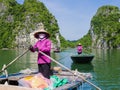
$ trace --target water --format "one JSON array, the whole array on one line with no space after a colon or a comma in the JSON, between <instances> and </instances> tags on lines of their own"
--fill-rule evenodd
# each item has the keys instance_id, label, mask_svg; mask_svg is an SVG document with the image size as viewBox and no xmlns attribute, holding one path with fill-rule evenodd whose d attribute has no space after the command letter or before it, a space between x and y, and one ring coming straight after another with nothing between
<instances>
[{"instance_id":1,"label":"water","mask_svg":"<svg viewBox=\"0 0 120 90\"><path fill-rule=\"evenodd\" d=\"M76 54L77 54L75 50L73 49L69 50L66 50L60 53L52 53L52 58L53 58L65 66L73 70L77 69L78 71L83 72L89 73L90 72L93 76L94 77L90 80L89 81L101 88L103 90L120 90L120 50L115 49L111 50L93 50L92 53L96 55L91 63L92 64L79 64L73 63L70 57L71 55ZM28 53L23 56L14 63L9 67L7 69L9 73L13 73L18 72L23 69L30 68L38 69L37 68L36 60L37 54L37 53L28 52ZM3 64L7 64L23 53L23 50L0 50L0 68L2 69ZM80 90L96 90L92 86L86 83L80 87ZM55 65L57 64L53 63L51 64L57 66Z\"/></svg>"}]
</instances>

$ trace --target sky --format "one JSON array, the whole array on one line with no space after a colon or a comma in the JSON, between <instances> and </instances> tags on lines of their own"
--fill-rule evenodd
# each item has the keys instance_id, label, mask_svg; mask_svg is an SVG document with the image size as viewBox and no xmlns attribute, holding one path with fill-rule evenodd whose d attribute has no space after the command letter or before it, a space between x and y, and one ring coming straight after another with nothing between
<instances>
[{"instance_id":1,"label":"sky","mask_svg":"<svg viewBox=\"0 0 120 90\"><path fill-rule=\"evenodd\" d=\"M59 29L61 35L67 40L77 40L81 38L88 33L88 32L90 28L90 23L92 18L96 13L98 9L99 8L104 5L111 5L119 7L120 10L120 0L38 0L42 2L43 2L49 11L51 12L54 17L55 15L56 20L58 21L58 25L60 29L60 31ZM25 1L23 0L16 0L20 3L22 3Z\"/></svg>"}]
</instances>

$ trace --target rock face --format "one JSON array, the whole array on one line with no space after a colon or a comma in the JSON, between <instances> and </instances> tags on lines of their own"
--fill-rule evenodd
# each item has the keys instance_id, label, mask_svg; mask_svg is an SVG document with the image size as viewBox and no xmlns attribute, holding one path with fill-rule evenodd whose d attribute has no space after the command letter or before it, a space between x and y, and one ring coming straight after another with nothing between
<instances>
[{"instance_id":1,"label":"rock face","mask_svg":"<svg viewBox=\"0 0 120 90\"><path fill-rule=\"evenodd\" d=\"M104 6L100 7L97 11L97 13L93 17L91 21L90 34L92 38L92 47L97 48L119 48L120 46L120 11L118 7L112 6Z\"/></svg>"},{"instance_id":2,"label":"rock face","mask_svg":"<svg viewBox=\"0 0 120 90\"><path fill-rule=\"evenodd\" d=\"M43 23L38 23L36 27L36 30L32 31L30 34L26 34L26 32L19 32L18 36L16 36L16 43L18 44L18 48L27 48L31 45L34 45L37 41L38 40L34 37L34 33L37 32L38 29L44 29L44 27ZM52 51L53 51L57 50L55 49L60 50L60 42L59 33L57 33L56 36L57 43L53 43L52 41L52 47L51 45Z\"/></svg>"},{"instance_id":3,"label":"rock face","mask_svg":"<svg viewBox=\"0 0 120 90\"><path fill-rule=\"evenodd\" d=\"M59 32L59 28L57 22L57 21L54 16L50 13L43 3L38 0L24 0L24 3L22 4L21 5L16 2L16 0L0 0L0 23L1 27L0 32L0 49L3 48L26 48L31 44L33 45L36 41L37 40L33 37L33 33L37 30L39 24L42 23L44 24L45 31L46 29L51 35L50 39L53 41L53 45L56 46L60 47L60 39L59 36L61 37L62 37ZM59 33L59 35L56 36L56 33ZM64 38L63 40L65 40Z\"/></svg>"}]
</instances>

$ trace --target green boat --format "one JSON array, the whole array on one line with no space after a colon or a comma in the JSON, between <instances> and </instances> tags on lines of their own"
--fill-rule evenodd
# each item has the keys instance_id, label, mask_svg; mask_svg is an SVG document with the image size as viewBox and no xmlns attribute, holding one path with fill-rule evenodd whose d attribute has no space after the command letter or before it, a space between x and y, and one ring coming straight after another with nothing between
<instances>
[{"instance_id":1,"label":"green boat","mask_svg":"<svg viewBox=\"0 0 120 90\"><path fill-rule=\"evenodd\" d=\"M73 55L71 57L72 61L76 63L89 63L93 60L94 56L93 54L89 54L81 53L83 54Z\"/></svg>"}]
</instances>

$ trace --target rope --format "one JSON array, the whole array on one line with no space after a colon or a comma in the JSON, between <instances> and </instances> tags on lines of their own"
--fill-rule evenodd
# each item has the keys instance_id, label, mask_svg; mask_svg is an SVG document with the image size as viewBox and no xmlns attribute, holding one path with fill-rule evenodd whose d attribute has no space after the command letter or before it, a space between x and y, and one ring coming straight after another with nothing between
<instances>
[{"instance_id":1,"label":"rope","mask_svg":"<svg viewBox=\"0 0 120 90\"><path fill-rule=\"evenodd\" d=\"M37 51L40 53L51 59L52 61L64 68L73 74L76 74L73 72L67 67L58 62L54 59L44 53L40 51ZM90 82L84 78L85 77L80 76L80 71L79 73L78 71L79 75L76 75L83 80L88 83L94 87L98 90L101 90L99 87Z\"/></svg>"},{"instance_id":2,"label":"rope","mask_svg":"<svg viewBox=\"0 0 120 90\"><path fill-rule=\"evenodd\" d=\"M5 69L0 70L0 73L4 71L6 69L16 61L25 54L30 50L28 49L25 51L20 55L13 60L8 64L7 63L6 67L3 68Z\"/></svg>"}]
</instances>

